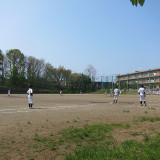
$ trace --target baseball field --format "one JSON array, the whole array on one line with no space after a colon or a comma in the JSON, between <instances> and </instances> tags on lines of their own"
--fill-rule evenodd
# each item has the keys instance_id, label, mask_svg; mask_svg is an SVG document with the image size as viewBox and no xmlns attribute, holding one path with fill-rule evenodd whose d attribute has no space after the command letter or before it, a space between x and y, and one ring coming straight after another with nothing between
<instances>
[{"instance_id":1,"label":"baseball field","mask_svg":"<svg viewBox=\"0 0 160 160\"><path fill-rule=\"evenodd\" d=\"M28 160L48 160L53 159L58 160L65 159L68 154L72 154L75 150L92 143L92 140L88 140L90 133L95 131L91 131L86 135L75 138L80 132L82 128L86 131L88 126L105 125L120 126L118 127L112 127L109 134L109 140L111 138L114 144L119 145L123 142L129 140L135 140L139 142L143 141L144 138L149 137L154 137L158 131L160 133L160 97L157 95L146 95L147 107L140 106L139 101L139 95L120 95L118 103L113 104L113 97L109 95L95 94L68 94L64 95L52 94L34 94L34 104L32 109L28 109L27 99L27 95L23 94L16 94L9 96L1 93L0 98L0 159L5 160L19 160L23 159ZM78 130L77 134L72 134L76 129ZM98 139L97 143L102 140L103 139ZM68 133L68 138L66 137Z\"/></svg>"}]
</instances>

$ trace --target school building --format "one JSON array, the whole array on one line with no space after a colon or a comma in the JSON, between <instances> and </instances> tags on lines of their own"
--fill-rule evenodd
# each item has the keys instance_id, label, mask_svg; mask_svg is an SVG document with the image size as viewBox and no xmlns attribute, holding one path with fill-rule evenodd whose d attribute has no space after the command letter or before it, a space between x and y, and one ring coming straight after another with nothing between
<instances>
[{"instance_id":1,"label":"school building","mask_svg":"<svg viewBox=\"0 0 160 160\"><path fill-rule=\"evenodd\" d=\"M160 68L156 68L158 69L151 69L143 71L136 71L132 73L125 74L119 75L117 75L116 79L118 86L119 84L119 89L122 82L123 83L125 82L127 85L128 88L132 83L137 84L137 90L142 83L145 87L145 88L150 89L154 89L152 90L159 89L160 87Z\"/></svg>"}]
</instances>

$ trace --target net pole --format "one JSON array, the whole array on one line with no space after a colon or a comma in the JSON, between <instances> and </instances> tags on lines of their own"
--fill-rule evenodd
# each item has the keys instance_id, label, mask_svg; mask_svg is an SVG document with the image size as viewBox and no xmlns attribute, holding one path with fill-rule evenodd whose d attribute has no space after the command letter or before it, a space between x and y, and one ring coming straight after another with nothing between
<instances>
[{"instance_id":1,"label":"net pole","mask_svg":"<svg viewBox=\"0 0 160 160\"><path fill-rule=\"evenodd\" d=\"M107 85L108 81L108 76L106 76L106 90L108 87L108 83Z\"/></svg>"},{"instance_id":2,"label":"net pole","mask_svg":"<svg viewBox=\"0 0 160 160\"><path fill-rule=\"evenodd\" d=\"M137 71L137 91L139 87L139 81L138 77L139 75Z\"/></svg>"},{"instance_id":3,"label":"net pole","mask_svg":"<svg viewBox=\"0 0 160 160\"><path fill-rule=\"evenodd\" d=\"M120 74L118 78L119 82L119 91L120 89Z\"/></svg>"},{"instance_id":4,"label":"net pole","mask_svg":"<svg viewBox=\"0 0 160 160\"><path fill-rule=\"evenodd\" d=\"M102 75L101 78L101 89L103 89L103 84Z\"/></svg>"},{"instance_id":5,"label":"net pole","mask_svg":"<svg viewBox=\"0 0 160 160\"><path fill-rule=\"evenodd\" d=\"M113 74L112 76L112 91L113 89Z\"/></svg>"},{"instance_id":6,"label":"net pole","mask_svg":"<svg viewBox=\"0 0 160 160\"><path fill-rule=\"evenodd\" d=\"M127 89L129 92L129 75L127 75Z\"/></svg>"},{"instance_id":7,"label":"net pole","mask_svg":"<svg viewBox=\"0 0 160 160\"><path fill-rule=\"evenodd\" d=\"M150 68L149 70L149 91L150 89Z\"/></svg>"}]
</instances>

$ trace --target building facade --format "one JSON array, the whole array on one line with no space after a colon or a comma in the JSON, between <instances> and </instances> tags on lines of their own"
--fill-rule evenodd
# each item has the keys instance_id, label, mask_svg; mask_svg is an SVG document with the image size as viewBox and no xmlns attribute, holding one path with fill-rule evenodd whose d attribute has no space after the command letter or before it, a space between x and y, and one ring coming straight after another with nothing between
<instances>
[{"instance_id":1,"label":"building facade","mask_svg":"<svg viewBox=\"0 0 160 160\"><path fill-rule=\"evenodd\" d=\"M122 83L126 83L127 87L129 88L130 85L135 84L137 85L137 88L139 88L139 85L143 84L146 87L144 88L151 89L159 89L160 87L160 68L156 68L158 69L151 69L143 71L134 71L136 72L125 74L119 75L118 74L116 79L118 86L119 84L119 89Z\"/></svg>"}]
</instances>

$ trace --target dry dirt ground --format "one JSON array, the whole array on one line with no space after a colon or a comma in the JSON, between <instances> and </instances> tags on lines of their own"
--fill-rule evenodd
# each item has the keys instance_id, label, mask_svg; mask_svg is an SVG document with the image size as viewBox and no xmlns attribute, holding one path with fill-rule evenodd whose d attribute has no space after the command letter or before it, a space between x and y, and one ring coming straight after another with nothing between
<instances>
[{"instance_id":1,"label":"dry dirt ground","mask_svg":"<svg viewBox=\"0 0 160 160\"><path fill-rule=\"evenodd\" d=\"M63 159L63 152L67 152L62 147L54 151L49 150L45 150L41 152L35 152L32 147L28 147L34 142L34 138L37 133L40 136L47 136L51 134L57 134L58 132L71 126L81 127L85 124L101 124L99 123L108 124L114 123L123 124L128 124L131 126L129 130L119 129L114 130L112 133L113 138L117 140L119 143L125 140L132 139L140 140L143 138L142 134L149 134L151 135L158 131L160 133L160 122L142 122L136 123L136 119L139 117L160 117L160 96L156 95L147 95L146 99L147 101L147 107L141 107L139 103L139 95L123 95L119 96L119 101L117 104L113 104L113 98L109 95L83 94L70 95L46 94L34 94L34 104L33 109L29 109L27 102L27 95L19 94L15 94L10 96L1 94L0 97L0 160L6 160L37 159L35 160ZM138 136L131 136L132 133L142 133Z\"/></svg>"}]
</instances>

